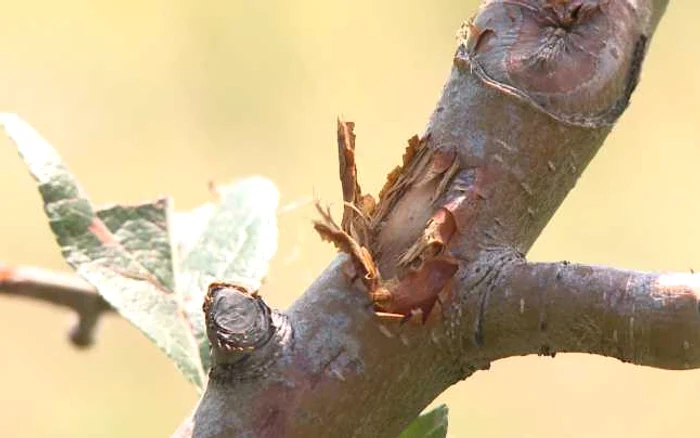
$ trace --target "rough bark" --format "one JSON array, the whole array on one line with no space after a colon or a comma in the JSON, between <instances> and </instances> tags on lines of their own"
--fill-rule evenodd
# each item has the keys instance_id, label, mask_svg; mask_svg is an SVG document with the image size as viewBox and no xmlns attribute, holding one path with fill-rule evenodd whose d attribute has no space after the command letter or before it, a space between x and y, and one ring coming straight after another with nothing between
<instances>
[{"instance_id":1,"label":"rough bark","mask_svg":"<svg viewBox=\"0 0 700 438\"><path fill-rule=\"evenodd\" d=\"M362 192L356 178L352 124L339 123L339 152L345 209L340 227L324 211L316 229L343 252L291 308L268 323L270 345L264 344L245 354L236 349L236 360L215 360L208 386L193 417L186 421L176 435L200 437L302 437L331 435L341 437L394 436L443 390L498 359L515 355L584 352L606 355L643 365L677 369L699 366L697 278L649 274L564 264L528 264L523 258L623 112L637 83L647 45L665 8L666 0L486 0L475 18L463 27L451 74L424 134L409 143L402 167L391 173L377 203ZM211 338L215 355L220 348L216 334ZM210 306L207 318L218 317Z\"/></svg>"}]
</instances>

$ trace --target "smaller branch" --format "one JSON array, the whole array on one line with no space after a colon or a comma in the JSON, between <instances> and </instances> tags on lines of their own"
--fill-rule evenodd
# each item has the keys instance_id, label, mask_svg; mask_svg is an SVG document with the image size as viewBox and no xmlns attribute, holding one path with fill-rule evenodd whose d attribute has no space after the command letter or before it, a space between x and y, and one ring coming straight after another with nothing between
<instances>
[{"instance_id":1,"label":"smaller branch","mask_svg":"<svg viewBox=\"0 0 700 438\"><path fill-rule=\"evenodd\" d=\"M265 374L274 363L284 342L290 335L290 328L286 318L269 308L258 294L236 285L224 283L212 283L205 298L203 308L205 315L207 334L210 342L213 362L209 377L215 380L235 378L241 380L257 378Z\"/></svg>"},{"instance_id":2,"label":"smaller branch","mask_svg":"<svg viewBox=\"0 0 700 438\"><path fill-rule=\"evenodd\" d=\"M40 268L27 266L11 266L0 262L0 294L31 298L46 301L53 304L71 308L78 314L78 321L70 330L69 337L74 346L82 348L88 347L94 342L94 332L99 318L103 312L114 310L97 292L93 286L74 274L62 273Z\"/></svg>"},{"instance_id":3,"label":"smaller branch","mask_svg":"<svg viewBox=\"0 0 700 438\"><path fill-rule=\"evenodd\" d=\"M500 285L490 297L485 317L486 341L493 349L490 355L492 359L528 354L553 355L557 352L591 353L617 358L625 362L665 369L683 369L700 368L700 274L670 273L651 273L565 263L521 263L506 268L500 278Z\"/></svg>"}]
</instances>

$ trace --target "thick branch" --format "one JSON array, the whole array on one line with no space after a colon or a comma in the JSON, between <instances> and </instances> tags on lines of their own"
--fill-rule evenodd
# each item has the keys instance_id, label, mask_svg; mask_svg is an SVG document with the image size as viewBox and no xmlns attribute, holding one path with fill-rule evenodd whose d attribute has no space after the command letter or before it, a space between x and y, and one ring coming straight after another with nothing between
<instances>
[{"instance_id":1,"label":"thick branch","mask_svg":"<svg viewBox=\"0 0 700 438\"><path fill-rule=\"evenodd\" d=\"M92 285L73 274L61 273L35 267L19 266L10 266L0 263L0 294L31 298L46 301L53 304L68 307L77 313L78 319L75 325L71 328L69 338L76 347L86 347L91 345L94 340L94 333L98 320L102 313L113 310L111 306L99 295Z\"/></svg>"},{"instance_id":2,"label":"thick branch","mask_svg":"<svg viewBox=\"0 0 700 438\"><path fill-rule=\"evenodd\" d=\"M391 173L376 205L361 193L354 168L352 124L340 125L341 169L345 201L352 204L340 226L327 216L315 228L348 256L340 256L286 313L292 334L281 342L263 377L244 379L218 374L215 360L209 384L191 423L180 430L198 437L298 437L334 435L340 437L397 436L406 424L446 388L501 357L540 351L544 339L550 347L576 352L572 338L551 331L530 342L517 332L520 322L500 316L514 313L510 289L524 266L523 257L603 142L627 104L638 81L643 59L666 0L622 0L494 0L486 1L473 21L464 27L450 76L424 136L410 140L402 167ZM620 356L651 361L651 355L641 356L642 316L655 317L636 308L619 316L618 339L624 339L621 329L634 317L633 340ZM561 310L577 325L577 316L590 313L584 301ZM566 326L553 310L545 328ZM400 322L421 312L424 325ZM680 339L679 345L695 346L695 337ZM590 341L590 352L610 353ZM674 358L657 358L655 363L674 363ZM655 352L677 354L671 349Z\"/></svg>"},{"instance_id":3,"label":"thick branch","mask_svg":"<svg viewBox=\"0 0 700 438\"><path fill-rule=\"evenodd\" d=\"M565 263L546 264L517 264L504 270L491 295L485 317L485 336L495 354L493 359L533 353L550 354L557 352L582 352L614 357L626 362L666 369L700 368L700 317L699 310L700 274L655 274Z\"/></svg>"}]
</instances>

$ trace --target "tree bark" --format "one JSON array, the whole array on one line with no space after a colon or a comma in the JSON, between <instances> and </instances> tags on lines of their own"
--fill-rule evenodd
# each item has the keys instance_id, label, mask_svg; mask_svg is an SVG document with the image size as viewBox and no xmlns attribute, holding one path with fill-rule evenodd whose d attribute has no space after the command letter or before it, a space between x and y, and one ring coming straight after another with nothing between
<instances>
[{"instance_id":1,"label":"tree bark","mask_svg":"<svg viewBox=\"0 0 700 438\"><path fill-rule=\"evenodd\" d=\"M424 134L409 143L402 167L391 173L378 202L362 192L356 178L352 124L339 122L339 142L345 211L340 227L324 211L316 229L343 252L286 313L270 311L253 291L227 292L226 305L205 305L207 321L218 321L209 332L215 359L208 386L194 414L175 435L201 437L394 437L442 391L498 359L516 355L582 352L606 355L637 364L674 369L700 367L698 277L641 273L567 264L529 264L523 258L628 105L637 82L648 43L668 2L662 0L486 0L473 20L463 27L451 74ZM208 303L220 302L220 287L209 291ZM254 333L255 342L244 341L243 333ZM255 316L245 316L245 309L257 309Z\"/></svg>"}]
</instances>

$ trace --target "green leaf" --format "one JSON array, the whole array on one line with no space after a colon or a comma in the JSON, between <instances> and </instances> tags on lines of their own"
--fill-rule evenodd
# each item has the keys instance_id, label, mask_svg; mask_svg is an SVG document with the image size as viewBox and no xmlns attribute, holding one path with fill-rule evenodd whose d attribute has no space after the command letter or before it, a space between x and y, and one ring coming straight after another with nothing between
<instances>
[{"instance_id":1,"label":"green leaf","mask_svg":"<svg viewBox=\"0 0 700 438\"><path fill-rule=\"evenodd\" d=\"M276 211L279 195L273 183L261 177L251 178L217 188L220 202L206 204L190 212L171 214L170 200L166 198L136 206L114 206L95 210L54 149L25 122L15 115L0 113L0 120L39 184L49 222L67 262L128 320L142 331L171 358L186 377L202 389L210 360L202 308L204 293L211 281L226 281L258 290L277 247Z\"/></svg>"},{"instance_id":2,"label":"green leaf","mask_svg":"<svg viewBox=\"0 0 700 438\"><path fill-rule=\"evenodd\" d=\"M278 234L276 220L276 213L279 197L278 191L273 183L263 177L252 177L232 184L217 187L219 202L215 208L205 206L186 214L180 214L176 222L175 240L179 242L185 253L180 265L180 272L177 277L178 289L185 303L186 314L192 322L199 343L202 362L205 369L209 368L209 345L204 327L203 313L201 309L204 292L212 281L222 281L239 284L252 290L259 289L270 262L277 249Z\"/></svg>"},{"instance_id":3,"label":"green leaf","mask_svg":"<svg viewBox=\"0 0 700 438\"><path fill-rule=\"evenodd\" d=\"M96 213L89 201L54 149L33 129L16 115L0 113L0 123L14 142L38 184L48 219L65 259L79 274L94 286L119 313L136 326L170 357L187 377L200 388L204 385L205 376L198 352L198 343L194 336L190 321L183 316L181 299L173 291L174 278L171 251L167 230L168 202L161 200L153 204L134 207L113 207Z\"/></svg>"},{"instance_id":4,"label":"green leaf","mask_svg":"<svg viewBox=\"0 0 700 438\"><path fill-rule=\"evenodd\" d=\"M96 214L104 223L122 247L127 251L150 272L154 275L160 284L170 291L175 290L175 279L173 261L173 252L171 244L168 225L171 214L171 200L167 198L162 198L153 202L134 206L115 205L99 209Z\"/></svg>"},{"instance_id":5,"label":"green leaf","mask_svg":"<svg viewBox=\"0 0 700 438\"><path fill-rule=\"evenodd\" d=\"M436 408L419 416L400 434L399 438L445 438L447 433L448 421L448 407L443 404Z\"/></svg>"}]
</instances>

